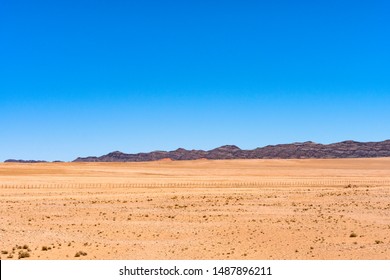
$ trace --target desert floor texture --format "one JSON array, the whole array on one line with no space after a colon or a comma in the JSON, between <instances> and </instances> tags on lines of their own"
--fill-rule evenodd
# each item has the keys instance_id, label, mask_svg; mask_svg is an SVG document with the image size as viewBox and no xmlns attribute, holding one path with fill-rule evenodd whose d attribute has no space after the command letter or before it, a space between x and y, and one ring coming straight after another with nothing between
<instances>
[{"instance_id":1,"label":"desert floor texture","mask_svg":"<svg viewBox=\"0 0 390 280\"><path fill-rule=\"evenodd\" d=\"M162 161L139 163L48 163L32 164L0 163L0 246L2 259L213 259L390 259L390 158L370 159L231 160Z\"/></svg>"}]
</instances>

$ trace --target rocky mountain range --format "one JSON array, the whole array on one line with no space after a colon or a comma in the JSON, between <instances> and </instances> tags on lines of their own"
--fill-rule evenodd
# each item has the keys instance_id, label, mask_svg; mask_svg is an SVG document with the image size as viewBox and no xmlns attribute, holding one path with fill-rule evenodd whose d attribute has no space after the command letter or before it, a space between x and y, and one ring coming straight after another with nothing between
<instances>
[{"instance_id":1,"label":"rocky mountain range","mask_svg":"<svg viewBox=\"0 0 390 280\"><path fill-rule=\"evenodd\" d=\"M359 158L382 157L390 157L390 140L379 142L366 142L346 141L330 144L320 144L312 142L300 142L288 144L270 145L250 150L243 150L236 146L232 145L226 145L208 151L200 150L188 150L180 148L173 151L155 151L147 153L128 154L117 151L98 157L93 156L87 157L80 157L74 160L74 162L132 162L153 161L166 159L175 160L218 159L273 159L316 158Z\"/></svg>"}]
</instances>

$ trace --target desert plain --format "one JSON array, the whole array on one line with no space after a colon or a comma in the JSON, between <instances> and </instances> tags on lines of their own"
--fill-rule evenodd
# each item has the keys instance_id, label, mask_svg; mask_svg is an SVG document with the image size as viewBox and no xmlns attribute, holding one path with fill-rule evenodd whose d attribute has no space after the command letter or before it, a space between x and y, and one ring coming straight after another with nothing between
<instances>
[{"instance_id":1,"label":"desert plain","mask_svg":"<svg viewBox=\"0 0 390 280\"><path fill-rule=\"evenodd\" d=\"M291 259L390 259L390 158L373 158L369 159L307 159L223 160L163 161L132 163L0 163L0 239L1 259L97 259L101 260L116 259Z\"/></svg>"}]
</instances>

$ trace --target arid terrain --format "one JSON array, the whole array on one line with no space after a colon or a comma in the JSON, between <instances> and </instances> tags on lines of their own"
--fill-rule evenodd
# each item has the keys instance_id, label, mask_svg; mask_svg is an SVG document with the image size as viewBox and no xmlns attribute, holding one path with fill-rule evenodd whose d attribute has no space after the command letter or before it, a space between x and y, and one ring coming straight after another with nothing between
<instances>
[{"instance_id":1,"label":"arid terrain","mask_svg":"<svg viewBox=\"0 0 390 280\"><path fill-rule=\"evenodd\" d=\"M2 259L241 259L390 259L390 158L372 158L368 159L351 159L209 160L175 161L167 160L133 163L0 163L0 246Z\"/></svg>"}]
</instances>

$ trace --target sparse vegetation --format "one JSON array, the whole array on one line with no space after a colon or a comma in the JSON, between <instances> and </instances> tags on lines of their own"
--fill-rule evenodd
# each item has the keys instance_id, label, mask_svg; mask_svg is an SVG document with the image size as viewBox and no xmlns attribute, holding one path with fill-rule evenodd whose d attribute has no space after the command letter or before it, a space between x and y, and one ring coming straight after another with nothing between
<instances>
[{"instance_id":1,"label":"sparse vegetation","mask_svg":"<svg viewBox=\"0 0 390 280\"><path fill-rule=\"evenodd\" d=\"M88 254L86 252L82 251L78 251L77 253L76 251L75 257L85 256Z\"/></svg>"},{"instance_id":2,"label":"sparse vegetation","mask_svg":"<svg viewBox=\"0 0 390 280\"><path fill-rule=\"evenodd\" d=\"M31 257L29 256L31 255L27 252L21 251L20 253L19 251L18 257L19 259Z\"/></svg>"}]
</instances>

